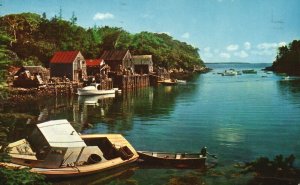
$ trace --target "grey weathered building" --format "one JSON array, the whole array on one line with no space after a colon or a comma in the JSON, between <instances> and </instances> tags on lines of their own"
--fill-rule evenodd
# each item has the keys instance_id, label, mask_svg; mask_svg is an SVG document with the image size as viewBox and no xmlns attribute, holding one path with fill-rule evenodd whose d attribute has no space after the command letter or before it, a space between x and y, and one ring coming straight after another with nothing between
<instances>
[{"instance_id":1,"label":"grey weathered building","mask_svg":"<svg viewBox=\"0 0 300 185\"><path fill-rule=\"evenodd\" d=\"M132 66L131 55L129 51L130 50L108 50L103 52L100 58L104 60L107 65L109 65L111 71L119 71L121 67L125 69L131 68Z\"/></svg>"},{"instance_id":2,"label":"grey weathered building","mask_svg":"<svg viewBox=\"0 0 300 185\"><path fill-rule=\"evenodd\" d=\"M132 61L134 72L140 74L148 74L153 72L153 66L152 55L134 55L136 56L132 56Z\"/></svg>"}]
</instances>

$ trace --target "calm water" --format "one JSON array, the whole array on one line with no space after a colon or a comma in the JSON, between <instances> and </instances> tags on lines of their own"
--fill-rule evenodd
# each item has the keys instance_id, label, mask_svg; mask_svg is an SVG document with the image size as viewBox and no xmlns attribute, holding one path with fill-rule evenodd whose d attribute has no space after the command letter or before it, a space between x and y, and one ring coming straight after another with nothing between
<instances>
[{"instance_id":1,"label":"calm water","mask_svg":"<svg viewBox=\"0 0 300 185\"><path fill-rule=\"evenodd\" d=\"M285 81L281 75L265 72L260 70L269 64L209 64L213 71L206 74L197 75L185 85L181 85L169 87L163 86L147 88L124 95L120 95L113 98L101 98L96 105L87 105L87 100L76 97L59 97L34 103L29 107L24 105L14 109L5 111L21 112L40 117L40 119L67 119L72 122L77 130L83 133L122 133L137 150L198 152L202 146L207 146L210 153L216 154L219 160L208 159L208 165L218 164L207 173L196 170L157 169L145 168L135 165L129 168L114 171L106 175L96 175L79 179L69 182L60 182L60 184L100 184L175 184L175 180L189 184L246 184L249 178L248 176L237 176L234 164L252 160L260 156L267 156L271 158L279 154L287 155L293 154L297 157L296 165L300 167L300 79L294 78ZM255 69L259 73L227 77L216 74L232 67L237 70L248 69ZM12 140L22 136L14 133L11 137Z\"/></svg>"}]
</instances>

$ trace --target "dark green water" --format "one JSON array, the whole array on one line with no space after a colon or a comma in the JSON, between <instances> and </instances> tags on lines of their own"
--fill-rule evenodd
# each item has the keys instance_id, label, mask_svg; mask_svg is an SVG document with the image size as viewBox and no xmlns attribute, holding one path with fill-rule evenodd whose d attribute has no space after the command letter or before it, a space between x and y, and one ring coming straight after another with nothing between
<instances>
[{"instance_id":1,"label":"dark green water","mask_svg":"<svg viewBox=\"0 0 300 185\"><path fill-rule=\"evenodd\" d=\"M40 101L29 106L24 105L8 111L15 112L21 112L36 116L40 115L40 119L67 119L72 122L75 128L82 133L122 133L137 150L170 151L198 152L202 146L208 146L209 152L218 155L218 160L208 159L208 165L217 165L206 172L195 170L158 169L146 168L135 165L128 169L117 170L105 175L101 174L59 183L61 184L175 184L182 181L188 184L246 184L250 177L236 174L237 169L233 166L237 163L253 160L258 157L265 156L272 158L280 153L286 156L292 154L296 155L296 165L300 167L300 79L283 80L282 76L273 73L269 74L259 70L266 66L266 64L211 64L207 66L215 69L211 73L197 75L185 85L171 86L173 87L162 86L147 88L112 98L100 99L98 105L86 105L87 101L91 100L80 99L76 96L72 97L61 97ZM227 77L216 74L232 67L237 70L246 69L258 69L258 74L244 74L239 76ZM12 134L11 139L18 139L23 134Z\"/></svg>"}]
</instances>

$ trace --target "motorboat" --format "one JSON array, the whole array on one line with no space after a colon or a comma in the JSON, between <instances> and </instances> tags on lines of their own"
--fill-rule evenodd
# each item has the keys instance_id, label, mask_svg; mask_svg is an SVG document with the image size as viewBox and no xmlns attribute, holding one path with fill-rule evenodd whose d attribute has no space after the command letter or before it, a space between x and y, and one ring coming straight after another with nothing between
<instances>
[{"instance_id":1,"label":"motorboat","mask_svg":"<svg viewBox=\"0 0 300 185\"><path fill-rule=\"evenodd\" d=\"M54 177L69 177L80 176L100 172L135 162L139 157L136 151L126 139L121 134L91 134L79 135L67 120L63 119L64 120L54 120L38 124L29 137L9 144L7 150L10 157L10 162L0 162L0 166L12 169L19 169L30 168L30 171L35 173L42 174L49 178Z\"/></svg>"},{"instance_id":2,"label":"motorboat","mask_svg":"<svg viewBox=\"0 0 300 185\"><path fill-rule=\"evenodd\" d=\"M232 69L228 70L225 70L222 74L222 76L235 76L239 73L238 72Z\"/></svg>"},{"instance_id":3,"label":"motorboat","mask_svg":"<svg viewBox=\"0 0 300 185\"><path fill-rule=\"evenodd\" d=\"M78 88L77 92L79 96L80 95L98 95L111 94L115 94L118 89L118 88L107 89L103 89L101 88L101 84L95 83L93 83L88 86L82 88Z\"/></svg>"}]
</instances>

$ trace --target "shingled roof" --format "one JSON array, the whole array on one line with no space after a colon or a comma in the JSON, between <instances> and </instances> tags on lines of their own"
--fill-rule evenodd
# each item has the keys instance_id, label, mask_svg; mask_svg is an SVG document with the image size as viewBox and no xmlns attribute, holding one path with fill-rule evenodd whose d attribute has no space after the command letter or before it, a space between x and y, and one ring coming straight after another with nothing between
<instances>
[{"instance_id":1,"label":"shingled roof","mask_svg":"<svg viewBox=\"0 0 300 185\"><path fill-rule=\"evenodd\" d=\"M55 52L51 60L50 59L50 63L71 63L75 60L77 56L80 51L58 51L60 52Z\"/></svg>"},{"instance_id":2,"label":"shingled roof","mask_svg":"<svg viewBox=\"0 0 300 185\"><path fill-rule=\"evenodd\" d=\"M115 60L123 60L128 51L129 50L107 50L105 51L104 51L100 58L101 58L106 61Z\"/></svg>"}]
</instances>

